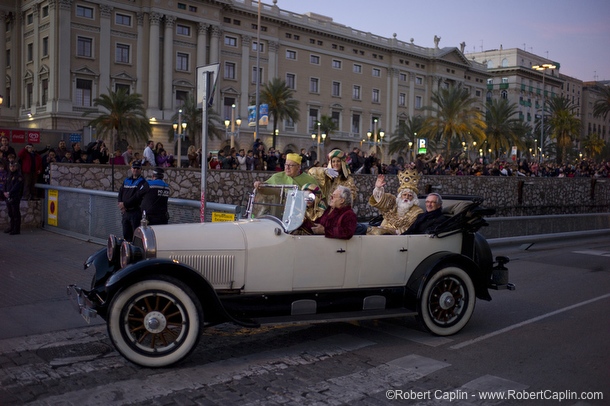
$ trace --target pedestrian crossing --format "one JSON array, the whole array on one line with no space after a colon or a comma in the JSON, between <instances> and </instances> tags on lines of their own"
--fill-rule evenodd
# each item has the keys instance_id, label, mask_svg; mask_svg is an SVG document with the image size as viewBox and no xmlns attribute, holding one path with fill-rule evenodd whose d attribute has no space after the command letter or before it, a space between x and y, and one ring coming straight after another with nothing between
<instances>
[{"instance_id":1,"label":"pedestrian crossing","mask_svg":"<svg viewBox=\"0 0 610 406\"><path fill-rule=\"evenodd\" d=\"M42 363L39 357L33 362L10 366L7 362L0 372L0 405L23 404L42 406L62 404L69 405L81 405L168 404L176 396L206 403L256 405L281 404L352 404L367 400L377 404L389 404L406 396L419 396L423 404L435 405L446 401L433 393L429 376L452 366L444 360L413 354L393 358L379 364L362 354L375 348L377 341L346 333L330 335L290 345L204 363L188 363L165 369L147 369L134 366L113 350L100 356L58 357ZM12 339L0 340L0 359L11 359L21 354L78 345L94 345L107 340L104 325ZM453 339L435 337L403 326L384 322L359 324L364 330L400 338L430 347L439 347L451 343ZM493 376L484 376L468 382L452 391L438 391L437 395L466 394L480 390L524 390L528 385ZM481 404L477 397L460 399L461 404ZM40 388L49 385L59 385L62 389L40 393ZM227 337L222 332L213 334L215 339L221 341ZM38 392L35 397L29 398L28 392ZM228 393L238 397L230 401Z\"/></svg>"}]
</instances>

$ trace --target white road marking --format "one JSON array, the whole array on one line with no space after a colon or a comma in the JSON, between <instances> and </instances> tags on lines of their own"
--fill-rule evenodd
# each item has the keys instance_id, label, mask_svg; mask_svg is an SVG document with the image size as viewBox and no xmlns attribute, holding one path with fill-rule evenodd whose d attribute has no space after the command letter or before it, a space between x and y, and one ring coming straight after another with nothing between
<instances>
[{"instance_id":1,"label":"white road marking","mask_svg":"<svg viewBox=\"0 0 610 406\"><path fill-rule=\"evenodd\" d=\"M266 374L292 366L312 364L319 361L375 344L374 342L347 335L336 335L330 337L289 347L253 354L243 357L233 358L194 367L164 371L158 374L148 376L144 379L133 379L115 382L91 388L73 391L39 400L28 405L84 404L91 406L98 405L102 406L142 402L172 394L184 390L198 390L207 386L220 384L250 376Z\"/></svg>"},{"instance_id":2,"label":"white road marking","mask_svg":"<svg viewBox=\"0 0 610 406\"><path fill-rule=\"evenodd\" d=\"M580 251L574 251L574 253L589 255L600 256L610 256L610 251L589 250L588 250L584 250Z\"/></svg>"},{"instance_id":3,"label":"white road marking","mask_svg":"<svg viewBox=\"0 0 610 406\"><path fill-rule=\"evenodd\" d=\"M610 293L592 299L559 309L555 311L544 314L507 327L485 335L448 347L451 349L460 349L487 339L507 332L538 321L564 312L610 297Z\"/></svg>"}]
</instances>

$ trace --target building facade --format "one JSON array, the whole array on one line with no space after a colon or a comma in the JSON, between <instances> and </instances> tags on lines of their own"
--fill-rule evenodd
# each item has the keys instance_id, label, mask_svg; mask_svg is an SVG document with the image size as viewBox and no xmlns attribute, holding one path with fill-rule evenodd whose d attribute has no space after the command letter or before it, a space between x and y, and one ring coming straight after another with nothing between
<instances>
[{"instance_id":1,"label":"building facade","mask_svg":"<svg viewBox=\"0 0 610 406\"><path fill-rule=\"evenodd\" d=\"M18 127L73 131L84 128L97 111L92 101L102 94L124 88L130 92L141 94L153 129L153 139L165 142L174 116L186 97L197 93L197 67L218 63L220 67L213 106L222 119L237 116L243 118L236 146L249 149L255 137L254 128L247 125L248 106L255 103L257 74L261 85L275 77L285 80L300 104L300 121L278 123L277 147L281 150L313 149L312 136L322 115L331 116L339 130L328 138L326 150L334 146L346 149L362 145L364 150L374 148L365 135L369 130L386 132L382 151L401 120L428 113L422 107L429 105L432 93L440 87L461 84L484 104L489 78L486 64L464 57L464 47L439 47L440 38L430 39L434 46L425 47L393 37L386 38L333 22L331 18L311 13L303 15L280 9L276 4L260 4L261 24L258 28L258 3L249 0L225 1L64 0L10 1L0 4L0 43L6 47L0 55L0 86L5 100L0 111L0 125ZM258 136L269 147L273 124L259 128ZM554 74L548 85L553 93L560 88ZM209 149L217 149L227 144L210 140ZM531 82L541 75L531 71ZM94 114L83 118L85 111Z\"/></svg>"}]
</instances>

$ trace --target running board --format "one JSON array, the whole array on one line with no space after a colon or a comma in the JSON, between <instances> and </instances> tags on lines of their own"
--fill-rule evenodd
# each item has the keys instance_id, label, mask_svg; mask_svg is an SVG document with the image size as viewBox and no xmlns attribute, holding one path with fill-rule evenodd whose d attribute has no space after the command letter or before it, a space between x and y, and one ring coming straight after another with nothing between
<instances>
[{"instance_id":1,"label":"running board","mask_svg":"<svg viewBox=\"0 0 610 406\"><path fill-rule=\"evenodd\" d=\"M361 311L351 312L332 313L322 314L312 314L274 317L254 318L253 321L262 325L288 325L311 324L329 323L349 321L405 317L417 315L417 312L409 309L394 309L390 310Z\"/></svg>"}]
</instances>

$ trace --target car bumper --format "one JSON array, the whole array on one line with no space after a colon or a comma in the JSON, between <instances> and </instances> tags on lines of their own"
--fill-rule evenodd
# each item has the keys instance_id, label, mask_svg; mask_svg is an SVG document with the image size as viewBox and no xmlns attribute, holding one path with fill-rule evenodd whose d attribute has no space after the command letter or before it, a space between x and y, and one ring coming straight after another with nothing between
<instances>
[{"instance_id":1,"label":"car bumper","mask_svg":"<svg viewBox=\"0 0 610 406\"><path fill-rule=\"evenodd\" d=\"M86 291L79 287L75 285L67 285L67 294L72 304L80 315L84 318L87 323L91 323L91 318L97 317L97 311L93 309L94 305L93 303L87 296Z\"/></svg>"}]
</instances>

